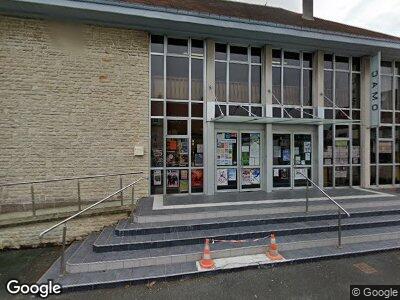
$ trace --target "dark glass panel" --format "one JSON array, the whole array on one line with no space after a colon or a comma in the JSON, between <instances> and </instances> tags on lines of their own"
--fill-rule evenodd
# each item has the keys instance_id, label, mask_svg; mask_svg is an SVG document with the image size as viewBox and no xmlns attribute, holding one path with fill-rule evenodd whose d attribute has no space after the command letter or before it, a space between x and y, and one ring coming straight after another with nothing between
<instances>
[{"instance_id":1,"label":"dark glass panel","mask_svg":"<svg viewBox=\"0 0 400 300\"><path fill-rule=\"evenodd\" d=\"M282 60L281 55L281 50L273 49L272 52L272 63L278 65L282 64L281 63L281 58Z\"/></svg>"},{"instance_id":2,"label":"dark glass panel","mask_svg":"<svg viewBox=\"0 0 400 300\"><path fill-rule=\"evenodd\" d=\"M392 90L393 86L392 81L392 77L388 76L381 76L381 109L386 110L392 110L393 108L393 102L392 95L393 91Z\"/></svg>"},{"instance_id":3,"label":"dark glass panel","mask_svg":"<svg viewBox=\"0 0 400 300\"><path fill-rule=\"evenodd\" d=\"M167 102L166 113L167 116L184 117L188 117L188 103L174 102Z\"/></svg>"},{"instance_id":4,"label":"dark glass panel","mask_svg":"<svg viewBox=\"0 0 400 300\"><path fill-rule=\"evenodd\" d=\"M387 123L392 124L393 122L393 113L391 112L381 112L381 123Z\"/></svg>"},{"instance_id":5,"label":"dark glass panel","mask_svg":"<svg viewBox=\"0 0 400 300\"><path fill-rule=\"evenodd\" d=\"M167 52L169 53L176 54L180 54L187 55L188 53L188 40L184 39L168 38L168 43Z\"/></svg>"},{"instance_id":6,"label":"dark glass panel","mask_svg":"<svg viewBox=\"0 0 400 300\"><path fill-rule=\"evenodd\" d=\"M376 133L377 133L376 129L371 129L370 138L370 160L371 164L377 163L376 162L376 161L377 139Z\"/></svg>"},{"instance_id":7,"label":"dark glass panel","mask_svg":"<svg viewBox=\"0 0 400 300\"><path fill-rule=\"evenodd\" d=\"M308 68L312 68L312 55L313 57L312 53L303 53L303 67Z\"/></svg>"},{"instance_id":8,"label":"dark glass panel","mask_svg":"<svg viewBox=\"0 0 400 300\"><path fill-rule=\"evenodd\" d=\"M229 102L234 102L249 103L249 66L246 64L240 64L230 63L229 74Z\"/></svg>"},{"instance_id":9,"label":"dark glass panel","mask_svg":"<svg viewBox=\"0 0 400 300\"><path fill-rule=\"evenodd\" d=\"M349 78L349 73L341 72L336 72L335 94L335 102L338 107L344 108L348 108L350 107Z\"/></svg>"},{"instance_id":10,"label":"dark glass panel","mask_svg":"<svg viewBox=\"0 0 400 300\"><path fill-rule=\"evenodd\" d=\"M188 58L178 57L167 57L167 76L166 85L167 95L167 99L175 99L188 100L189 96L189 62Z\"/></svg>"},{"instance_id":11,"label":"dark glass panel","mask_svg":"<svg viewBox=\"0 0 400 300\"><path fill-rule=\"evenodd\" d=\"M227 67L226 63L219 62L215 62L215 76L216 84L215 82L216 88L215 86L216 91L216 95L217 101L221 102L225 102L226 100L226 85Z\"/></svg>"},{"instance_id":12,"label":"dark glass panel","mask_svg":"<svg viewBox=\"0 0 400 300\"><path fill-rule=\"evenodd\" d=\"M335 164L338 165L346 165L350 163L349 157L350 155L349 141L347 140L335 140Z\"/></svg>"},{"instance_id":13,"label":"dark glass panel","mask_svg":"<svg viewBox=\"0 0 400 300\"><path fill-rule=\"evenodd\" d=\"M358 57L353 57L352 60L352 70L355 71L360 71L361 67L361 59Z\"/></svg>"},{"instance_id":14,"label":"dark glass panel","mask_svg":"<svg viewBox=\"0 0 400 300\"><path fill-rule=\"evenodd\" d=\"M395 62L395 75L400 75L400 62Z\"/></svg>"},{"instance_id":15,"label":"dark glass panel","mask_svg":"<svg viewBox=\"0 0 400 300\"><path fill-rule=\"evenodd\" d=\"M163 116L163 102L159 101L152 101L151 104L151 116Z\"/></svg>"},{"instance_id":16,"label":"dark glass panel","mask_svg":"<svg viewBox=\"0 0 400 300\"><path fill-rule=\"evenodd\" d=\"M395 169L395 184L400 184L400 166L396 166Z\"/></svg>"},{"instance_id":17,"label":"dark glass panel","mask_svg":"<svg viewBox=\"0 0 400 300\"><path fill-rule=\"evenodd\" d=\"M355 164L360 164L360 148L361 144L360 135L360 126L358 125L353 125L352 128L352 163Z\"/></svg>"},{"instance_id":18,"label":"dark glass panel","mask_svg":"<svg viewBox=\"0 0 400 300\"><path fill-rule=\"evenodd\" d=\"M303 109L303 118L307 118L310 119L314 118L313 111L313 109Z\"/></svg>"},{"instance_id":19,"label":"dark glass panel","mask_svg":"<svg viewBox=\"0 0 400 300\"><path fill-rule=\"evenodd\" d=\"M329 54L325 54L324 57L324 68L327 69L333 69L333 55Z\"/></svg>"},{"instance_id":20,"label":"dark glass panel","mask_svg":"<svg viewBox=\"0 0 400 300\"><path fill-rule=\"evenodd\" d=\"M396 110L400 110L400 76L399 78L395 78L395 88L394 86L395 92L395 108Z\"/></svg>"},{"instance_id":21,"label":"dark glass panel","mask_svg":"<svg viewBox=\"0 0 400 300\"><path fill-rule=\"evenodd\" d=\"M151 58L151 97L160 99L163 98L164 92L164 56L152 55Z\"/></svg>"},{"instance_id":22,"label":"dark glass panel","mask_svg":"<svg viewBox=\"0 0 400 300\"><path fill-rule=\"evenodd\" d=\"M248 61L248 48L244 47L236 46L230 46L230 60L233 61Z\"/></svg>"},{"instance_id":23,"label":"dark glass panel","mask_svg":"<svg viewBox=\"0 0 400 300\"><path fill-rule=\"evenodd\" d=\"M381 74L387 74L392 75L393 70L392 69L392 62L388 61L382 61L381 64Z\"/></svg>"},{"instance_id":24,"label":"dark glass panel","mask_svg":"<svg viewBox=\"0 0 400 300\"><path fill-rule=\"evenodd\" d=\"M154 195L159 194L163 194L163 180L164 182L163 173L164 175L163 170L151 170L151 194Z\"/></svg>"},{"instance_id":25,"label":"dark glass panel","mask_svg":"<svg viewBox=\"0 0 400 300\"><path fill-rule=\"evenodd\" d=\"M203 121L201 120L192 120L191 123L192 140L191 141L191 165L195 167L202 167L203 165L203 149L204 151L203 142Z\"/></svg>"},{"instance_id":26,"label":"dark glass panel","mask_svg":"<svg viewBox=\"0 0 400 300\"><path fill-rule=\"evenodd\" d=\"M331 71L324 71L324 103L325 107L332 107L333 105L333 72Z\"/></svg>"},{"instance_id":27,"label":"dark glass panel","mask_svg":"<svg viewBox=\"0 0 400 300\"><path fill-rule=\"evenodd\" d=\"M391 166L379 166L379 185L389 185L393 184L393 167Z\"/></svg>"},{"instance_id":28,"label":"dark glass panel","mask_svg":"<svg viewBox=\"0 0 400 300\"><path fill-rule=\"evenodd\" d=\"M360 120L360 111L358 110L353 110L352 113L352 118L355 120Z\"/></svg>"},{"instance_id":29,"label":"dark glass panel","mask_svg":"<svg viewBox=\"0 0 400 300\"><path fill-rule=\"evenodd\" d=\"M284 118L301 118L301 109L299 108L286 108L282 111L284 111Z\"/></svg>"},{"instance_id":30,"label":"dark glass panel","mask_svg":"<svg viewBox=\"0 0 400 300\"><path fill-rule=\"evenodd\" d=\"M370 184L373 186L377 185L376 184L376 166L371 166L370 171Z\"/></svg>"},{"instance_id":31,"label":"dark glass panel","mask_svg":"<svg viewBox=\"0 0 400 300\"><path fill-rule=\"evenodd\" d=\"M324 172L324 187L333 187L333 167L325 167L323 168Z\"/></svg>"},{"instance_id":32,"label":"dark glass panel","mask_svg":"<svg viewBox=\"0 0 400 300\"><path fill-rule=\"evenodd\" d=\"M272 89L273 97L272 95L272 100L273 104L281 104L277 101L281 102L281 68L275 67L273 67L272 70L272 85L273 85Z\"/></svg>"},{"instance_id":33,"label":"dark glass panel","mask_svg":"<svg viewBox=\"0 0 400 300\"><path fill-rule=\"evenodd\" d=\"M288 134L273 134L273 164L276 165L290 165L291 163L291 145L290 147L291 141L290 142L291 136L292 135Z\"/></svg>"},{"instance_id":34,"label":"dark glass panel","mask_svg":"<svg viewBox=\"0 0 400 300\"><path fill-rule=\"evenodd\" d=\"M284 68L284 76L283 89L284 97L283 104L286 105L301 105L300 96L300 82L301 82L300 78L301 70L299 69Z\"/></svg>"},{"instance_id":35,"label":"dark glass panel","mask_svg":"<svg viewBox=\"0 0 400 300\"><path fill-rule=\"evenodd\" d=\"M167 123L167 134L170 135L187 135L187 121L185 120L168 120Z\"/></svg>"},{"instance_id":36,"label":"dark glass panel","mask_svg":"<svg viewBox=\"0 0 400 300\"><path fill-rule=\"evenodd\" d=\"M282 116L282 109L278 107L273 107L273 117L276 118L281 118Z\"/></svg>"},{"instance_id":37,"label":"dark glass panel","mask_svg":"<svg viewBox=\"0 0 400 300\"><path fill-rule=\"evenodd\" d=\"M312 106L312 71L310 70L303 70L303 106Z\"/></svg>"},{"instance_id":38,"label":"dark glass panel","mask_svg":"<svg viewBox=\"0 0 400 300\"><path fill-rule=\"evenodd\" d=\"M164 139L163 128L163 119L151 119L151 166L154 167L163 167L163 161L164 163L163 156L164 158L163 143Z\"/></svg>"},{"instance_id":39,"label":"dark glass panel","mask_svg":"<svg viewBox=\"0 0 400 300\"><path fill-rule=\"evenodd\" d=\"M202 101L203 99L203 60L197 59L192 59L191 62L191 77L192 75L191 82L191 99L194 100L198 100Z\"/></svg>"},{"instance_id":40,"label":"dark glass panel","mask_svg":"<svg viewBox=\"0 0 400 300\"><path fill-rule=\"evenodd\" d=\"M251 107L251 113L254 115L259 116L257 117L262 117L262 107L253 107L255 106Z\"/></svg>"},{"instance_id":41,"label":"dark glass panel","mask_svg":"<svg viewBox=\"0 0 400 300\"><path fill-rule=\"evenodd\" d=\"M226 110L226 106L224 105L215 105L215 117L218 117L223 115L226 116L227 114Z\"/></svg>"},{"instance_id":42,"label":"dark glass panel","mask_svg":"<svg viewBox=\"0 0 400 300\"><path fill-rule=\"evenodd\" d=\"M324 114L325 119L333 119L333 110L331 109L325 109Z\"/></svg>"},{"instance_id":43,"label":"dark glass panel","mask_svg":"<svg viewBox=\"0 0 400 300\"><path fill-rule=\"evenodd\" d=\"M194 40L194 39L190 42L192 43L192 47L191 52L192 50L192 55L203 55L204 53L204 42L201 40Z\"/></svg>"},{"instance_id":44,"label":"dark glass panel","mask_svg":"<svg viewBox=\"0 0 400 300\"><path fill-rule=\"evenodd\" d=\"M253 66L255 65L251 66L251 102L254 103L261 103L261 66Z\"/></svg>"},{"instance_id":45,"label":"dark glass panel","mask_svg":"<svg viewBox=\"0 0 400 300\"><path fill-rule=\"evenodd\" d=\"M292 52L284 52L284 65L299 66L300 66L300 53Z\"/></svg>"},{"instance_id":46,"label":"dark glass panel","mask_svg":"<svg viewBox=\"0 0 400 300\"><path fill-rule=\"evenodd\" d=\"M215 58L218 60L226 60L227 58L227 45L225 44L216 44L215 47Z\"/></svg>"},{"instance_id":47,"label":"dark glass panel","mask_svg":"<svg viewBox=\"0 0 400 300\"><path fill-rule=\"evenodd\" d=\"M158 53L164 53L164 37L162 36L152 35L151 38L151 52Z\"/></svg>"},{"instance_id":48,"label":"dark glass panel","mask_svg":"<svg viewBox=\"0 0 400 300\"><path fill-rule=\"evenodd\" d=\"M349 126L347 125L336 125L336 137L341 138L345 138L349 137Z\"/></svg>"},{"instance_id":49,"label":"dark glass panel","mask_svg":"<svg viewBox=\"0 0 400 300\"><path fill-rule=\"evenodd\" d=\"M335 65L336 69L345 70L349 70L349 58L347 57L336 56L335 59Z\"/></svg>"},{"instance_id":50,"label":"dark glass panel","mask_svg":"<svg viewBox=\"0 0 400 300\"><path fill-rule=\"evenodd\" d=\"M291 179L290 168L274 168L273 173L274 174L273 179L273 187L290 187L291 185Z\"/></svg>"},{"instance_id":51,"label":"dark glass panel","mask_svg":"<svg viewBox=\"0 0 400 300\"><path fill-rule=\"evenodd\" d=\"M395 161L396 163L400 163L400 126L396 126L395 129Z\"/></svg>"},{"instance_id":52,"label":"dark glass panel","mask_svg":"<svg viewBox=\"0 0 400 300\"><path fill-rule=\"evenodd\" d=\"M355 108L360 108L361 89L360 82L360 74L354 74L353 72L352 77L352 107Z\"/></svg>"},{"instance_id":53,"label":"dark glass panel","mask_svg":"<svg viewBox=\"0 0 400 300\"><path fill-rule=\"evenodd\" d=\"M251 48L251 59L252 63L261 63L261 48Z\"/></svg>"},{"instance_id":54,"label":"dark glass panel","mask_svg":"<svg viewBox=\"0 0 400 300\"><path fill-rule=\"evenodd\" d=\"M249 116L249 111L248 113L249 107L245 106L246 107L238 106L231 106L233 105L229 106L229 115L234 116Z\"/></svg>"},{"instance_id":55,"label":"dark glass panel","mask_svg":"<svg viewBox=\"0 0 400 300\"><path fill-rule=\"evenodd\" d=\"M395 124L400 124L400 112L396 112L395 115Z\"/></svg>"},{"instance_id":56,"label":"dark glass panel","mask_svg":"<svg viewBox=\"0 0 400 300\"><path fill-rule=\"evenodd\" d=\"M340 167L335 167L335 185L336 187L345 186L349 186L350 184L350 168L348 167L342 166Z\"/></svg>"},{"instance_id":57,"label":"dark glass panel","mask_svg":"<svg viewBox=\"0 0 400 300\"><path fill-rule=\"evenodd\" d=\"M191 106L192 106L192 110L191 111L192 117L197 117L202 118L203 116L203 104L201 103L192 103Z\"/></svg>"},{"instance_id":58,"label":"dark glass panel","mask_svg":"<svg viewBox=\"0 0 400 300\"><path fill-rule=\"evenodd\" d=\"M335 118L338 119L342 119L346 120L351 118L350 115L350 111L348 110L341 110L337 109L336 111Z\"/></svg>"},{"instance_id":59,"label":"dark glass panel","mask_svg":"<svg viewBox=\"0 0 400 300\"><path fill-rule=\"evenodd\" d=\"M352 170L352 186L360 186L361 179L360 175L361 177L360 167L353 167Z\"/></svg>"},{"instance_id":60,"label":"dark glass panel","mask_svg":"<svg viewBox=\"0 0 400 300\"><path fill-rule=\"evenodd\" d=\"M389 164L393 162L393 145L391 141L379 141L379 163L385 164Z\"/></svg>"}]
</instances>

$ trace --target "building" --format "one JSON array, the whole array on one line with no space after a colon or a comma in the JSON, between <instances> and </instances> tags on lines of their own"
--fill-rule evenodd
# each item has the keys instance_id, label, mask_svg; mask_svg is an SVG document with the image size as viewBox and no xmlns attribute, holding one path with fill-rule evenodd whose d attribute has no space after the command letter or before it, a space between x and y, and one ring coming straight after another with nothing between
<instances>
[{"instance_id":1,"label":"building","mask_svg":"<svg viewBox=\"0 0 400 300\"><path fill-rule=\"evenodd\" d=\"M400 38L315 18L307 0L303 15L277 8L214 0L162 1L144 0L102 1L19 1L5 0L0 4L1 76L1 178L8 181L56 176L96 173L113 170L139 170L149 174L149 183L141 185L140 195L203 193L209 195L221 192L304 188L307 182L303 174L324 187L360 186L365 188L400 185ZM377 95L371 86L378 78Z\"/></svg>"}]
</instances>

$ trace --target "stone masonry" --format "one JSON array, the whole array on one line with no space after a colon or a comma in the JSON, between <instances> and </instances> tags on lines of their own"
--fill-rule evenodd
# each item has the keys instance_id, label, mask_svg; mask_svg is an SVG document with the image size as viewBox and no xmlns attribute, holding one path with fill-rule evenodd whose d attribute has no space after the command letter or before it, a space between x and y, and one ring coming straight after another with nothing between
<instances>
[{"instance_id":1,"label":"stone masonry","mask_svg":"<svg viewBox=\"0 0 400 300\"><path fill-rule=\"evenodd\" d=\"M148 175L148 159L149 119L148 115L149 65L149 35L145 32L133 30L0 16L0 183L96 174L143 171ZM35 198L38 203L49 203L77 201L77 183L73 181L66 183L43 184L35 186ZM109 178L83 181L81 188L82 201L97 200L115 191L119 186L119 178ZM31 201L30 186L0 189L0 213L12 210ZM136 197L148 196L148 183L145 179L136 189ZM144 146L144 156L134 156L134 146ZM123 184L129 184L134 177L126 176Z\"/></svg>"}]
</instances>

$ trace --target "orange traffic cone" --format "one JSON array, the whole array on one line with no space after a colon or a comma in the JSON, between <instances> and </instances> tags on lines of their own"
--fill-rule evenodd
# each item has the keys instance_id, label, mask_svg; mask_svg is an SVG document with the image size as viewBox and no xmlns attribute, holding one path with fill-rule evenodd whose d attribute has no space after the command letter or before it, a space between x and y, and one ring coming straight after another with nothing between
<instances>
[{"instance_id":1,"label":"orange traffic cone","mask_svg":"<svg viewBox=\"0 0 400 300\"><path fill-rule=\"evenodd\" d=\"M209 243L209 239L206 239L204 248L202 260L201 258L200 262L200 266L205 269L210 269L214 268L215 264L211 257L211 253Z\"/></svg>"},{"instance_id":2,"label":"orange traffic cone","mask_svg":"<svg viewBox=\"0 0 400 300\"><path fill-rule=\"evenodd\" d=\"M281 260L284 258L279 254L278 250L278 246L276 243L275 235L272 232L271 237L271 243L269 247L268 248L267 257L272 260Z\"/></svg>"}]
</instances>

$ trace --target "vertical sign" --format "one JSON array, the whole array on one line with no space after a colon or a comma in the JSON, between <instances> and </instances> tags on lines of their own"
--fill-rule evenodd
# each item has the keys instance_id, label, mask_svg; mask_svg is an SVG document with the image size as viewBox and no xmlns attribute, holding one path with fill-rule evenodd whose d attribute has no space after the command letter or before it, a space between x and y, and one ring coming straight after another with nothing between
<instances>
[{"instance_id":1,"label":"vertical sign","mask_svg":"<svg viewBox=\"0 0 400 300\"><path fill-rule=\"evenodd\" d=\"M381 54L379 51L375 56L371 57L371 75L370 98L370 113L371 111L370 126L371 128L375 128L379 127L380 123L381 98L381 83L380 70Z\"/></svg>"}]
</instances>

